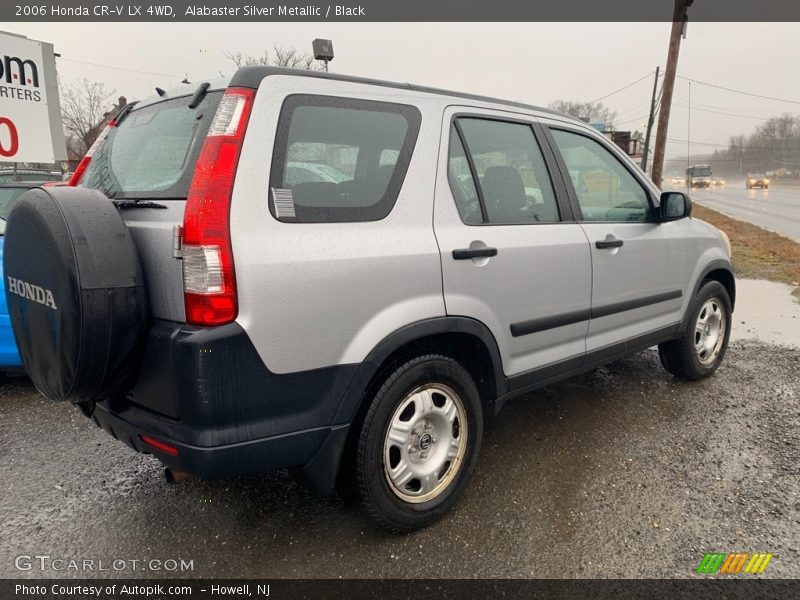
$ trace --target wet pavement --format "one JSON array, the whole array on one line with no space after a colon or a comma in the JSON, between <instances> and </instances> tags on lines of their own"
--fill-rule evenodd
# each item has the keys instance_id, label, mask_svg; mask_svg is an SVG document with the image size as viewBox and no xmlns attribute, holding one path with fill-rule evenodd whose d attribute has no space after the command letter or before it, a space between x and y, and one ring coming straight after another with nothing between
<instances>
[{"instance_id":1,"label":"wet pavement","mask_svg":"<svg viewBox=\"0 0 800 600\"><path fill-rule=\"evenodd\" d=\"M785 284L760 280L737 279L737 300L734 312L731 340L756 339L766 342L800 347L800 302L791 295L792 287Z\"/></svg>"},{"instance_id":2,"label":"wet pavement","mask_svg":"<svg viewBox=\"0 0 800 600\"><path fill-rule=\"evenodd\" d=\"M736 219L749 222L772 231L800 241L800 187L772 185L769 189L746 189L744 180L739 181L729 181L726 187L694 188L690 191L692 199L709 208L716 210ZM675 187L679 191L686 188Z\"/></svg>"},{"instance_id":3,"label":"wet pavement","mask_svg":"<svg viewBox=\"0 0 800 600\"><path fill-rule=\"evenodd\" d=\"M0 383L0 531L0 577L152 576L233 577L691 577L705 552L759 551L775 553L764 576L800 578L800 350L746 339L734 342L716 376L698 383L676 382L663 371L653 349L508 403L498 417L487 421L483 453L471 484L455 511L427 530L399 537L369 528L358 511L333 498L314 498L283 472L235 480L165 485L160 464L153 457L136 455L95 427L74 408L44 401L23 378ZM100 560L193 560L193 571L180 573L126 572L16 571L15 556L44 554L52 557Z\"/></svg>"}]
</instances>

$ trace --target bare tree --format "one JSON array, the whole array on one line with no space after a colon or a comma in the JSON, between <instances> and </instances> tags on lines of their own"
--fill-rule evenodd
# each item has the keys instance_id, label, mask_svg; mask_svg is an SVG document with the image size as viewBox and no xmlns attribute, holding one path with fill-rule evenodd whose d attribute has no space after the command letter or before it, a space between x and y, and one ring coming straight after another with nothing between
<instances>
[{"instance_id":1,"label":"bare tree","mask_svg":"<svg viewBox=\"0 0 800 600\"><path fill-rule=\"evenodd\" d=\"M601 102L583 102L559 99L550 104L548 108L580 118L589 118L596 117L603 121L608 129L612 129L618 112L606 106Z\"/></svg>"},{"instance_id":2,"label":"bare tree","mask_svg":"<svg viewBox=\"0 0 800 600\"><path fill-rule=\"evenodd\" d=\"M293 47L283 47L274 45L271 53L266 49L261 56L245 54L239 51L231 51L225 52L225 57L229 59L238 68L252 65L275 66L309 70L321 70L323 67L319 65L312 55L308 53L299 51Z\"/></svg>"},{"instance_id":3,"label":"bare tree","mask_svg":"<svg viewBox=\"0 0 800 600\"><path fill-rule=\"evenodd\" d=\"M104 128L108 112L113 103L111 99L115 91L107 91L104 84L83 79L77 83L61 85L60 94L63 127L67 138L70 152L74 156L82 157Z\"/></svg>"}]
</instances>

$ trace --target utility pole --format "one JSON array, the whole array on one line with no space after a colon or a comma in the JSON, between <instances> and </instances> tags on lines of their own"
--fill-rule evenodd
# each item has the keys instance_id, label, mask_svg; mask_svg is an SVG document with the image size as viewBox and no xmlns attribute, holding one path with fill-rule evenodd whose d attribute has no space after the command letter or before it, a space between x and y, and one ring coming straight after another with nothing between
<instances>
[{"instance_id":1,"label":"utility pole","mask_svg":"<svg viewBox=\"0 0 800 600\"><path fill-rule=\"evenodd\" d=\"M688 113L687 130L687 168L691 168L691 157L690 159L691 151L690 141L691 139L691 82L689 82L688 89L688 108L687 115Z\"/></svg>"},{"instance_id":2,"label":"utility pole","mask_svg":"<svg viewBox=\"0 0 800 600\"><path fill-rule=\"evenodd\" d=\"M648 158L649 146L652 128L654 123L657 85L659 77L660 67L657 66L656 70L650 110L644 145L641 167L646 174Z\"/></svg>"},{"instance_id":3,"label":"utility pole","mask_svg":"<svg viewBox=\"0 0 800 600\"><path fill-rule=\"evenodd\" d=\"M687 10L694 0L675 0L675 5L664 81L659 116L656 138L652 173L651 177L654 183L660 187L662 181L665 147L672 99L677 69L677 65L681 39L687 19Z\"/></svg>"}]
</instances>

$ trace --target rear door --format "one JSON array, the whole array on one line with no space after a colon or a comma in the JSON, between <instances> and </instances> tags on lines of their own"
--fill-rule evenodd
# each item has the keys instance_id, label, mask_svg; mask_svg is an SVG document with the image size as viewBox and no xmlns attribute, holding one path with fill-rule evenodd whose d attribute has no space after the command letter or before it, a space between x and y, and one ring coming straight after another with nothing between
<instances>
[{"instance_id":1,"label":"rear door","mask_svg":"<svg viewBox=\"0 0 800 600\"><path fill-rule=\"evenodd\" d=\"M688 265L688 246L682 233L684 224L679 221L659 223L653 191L644 182L636 171L613 145L586 131L561 124L553 124L547 132L564 172L567 187L573 199L573 209L589 239L593 265L591 319L587 340L587 352L597 358L605 351L624 350L624 345L642 341L647 336L657 337L680 321L686 287L691 278Z\"/></svg>"},{"instance_id":2,"label":"rear door","mask_svg":"<svg viewBox=\"0 0 800 600\"><path fill-rule=\"evenodd\" d=\"M223 90L211 89L192 106L192 95L166 97L138 103L107 132L107 137L96 149L80 182L80 186L98 190L119 204L120 212L134 239L147 283L150 312L153 318L184 322L185 314L181 260L173 259L174 227L183 223L184 208L197 159L222 96Z\"/></svg>"},{"instance_id":3,"label":"rear door","mask_svg":"<svg viewBox=\"0 0 800 600\"><path fill-rule=\"evenodd\" d=\"M577 366L583 361L589 317L591 285L590 252L585 234L572 217L550 149L542 145L534 119L520 114L452 106L445 111L434 212L435 231L441 253L444 292L447 314L475 318L488 326L497 340L507 377L525 375L510 386L523 385L526 378L539 379L549 366L556 372Z\"/></svg>"}]
</instances>

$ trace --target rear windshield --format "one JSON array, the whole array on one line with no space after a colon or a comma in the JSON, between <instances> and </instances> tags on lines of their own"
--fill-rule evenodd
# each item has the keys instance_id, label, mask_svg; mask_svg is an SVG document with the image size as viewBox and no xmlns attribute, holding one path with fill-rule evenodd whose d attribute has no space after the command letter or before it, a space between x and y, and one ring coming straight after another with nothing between
<instances>
[{"instance_id":1,"label":"rear windshield","mask_svg":"<svg viewBox=\"0 0 800 600\"><path fill-rule=\"evenodd\" d=\"M111 129L108 137L93 156L82 181L83 186L101 191L110 198L122 199L154 198L163 199L186 199L195 163L222 95L222 92L210 92L196 108L189 108L190 96L175 98L132 110L117 127Z\"/></svg>"}]
</instances>

